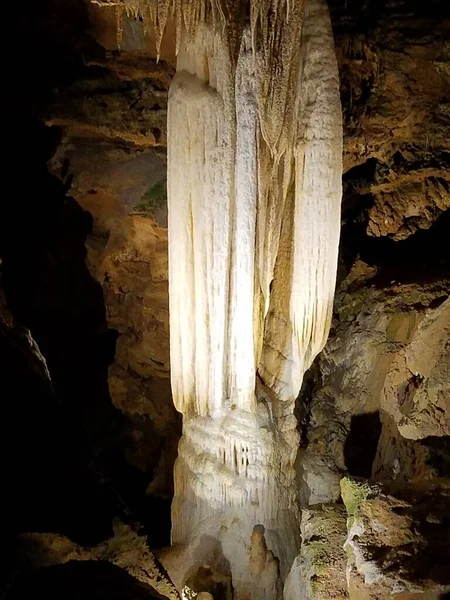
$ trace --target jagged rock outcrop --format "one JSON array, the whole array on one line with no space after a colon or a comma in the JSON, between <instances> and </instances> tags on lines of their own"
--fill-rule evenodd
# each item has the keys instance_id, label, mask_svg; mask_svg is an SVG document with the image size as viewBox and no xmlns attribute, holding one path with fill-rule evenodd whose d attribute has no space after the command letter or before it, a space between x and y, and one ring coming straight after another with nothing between
<instances>
[{"instance_id":1,"label":"jagged rock outcrop","mask_svg":"<svg viewBox=\"0 0 450 600\"><path fill-rule=\"evenodd\" d=\"M306 390L302 400L309 406L305 444L307 448L302 458L301 475L303 480L302 495L304 502L311 503L336 500L339 495L339 475L348 471L354 475L407 481L416 478L428 478L439 475L438 462L438 445L445 452L449 432L448 324L448 320L450 281L444 277L428 284L394 283L388 287L378 287L377 270L359 261L342 284L336 298L337 308L333 333L317 366L317 393ZM438 328L431 334L433 323ZM433 443L438 435L442 441ZM414 362L420 359L422 367Z\"/></svg>"},{"instance_id":2,"label":"jagged rock outcrop","mask_svg":"<svg viewBox=\"0 0 450 600\"><path fill-rule=\"evenodd\" d=\"M343 600L348 598L346 575L346 567L347 563L344 545L347 536L346 517L345 508L341 505L324 505L302 510L301 529L302 542L300 554L295 560L285 585L284 594L285 600L301 598L305 600Z\"/></svg>"},{"instance_id":3,"label":"jagged rock outcrop","mask_svg":"<svg viewBox=\"0 0 450 600\"><path fill-rule=\"evenodd\" d=\"M140 536L129 527L120 522L115 522L114 537L95 547L89 548L80 546L62 535L45 533L28 533L20 536L18 542L18 550L21 562L18 567L30 569L42 569L75 561L107 561L119 567L141 582L146 584L159 595L148 594L152 597L163 597L172 600L180 600L180 596L169 577L149 549L145 538Z\"/></svg>"},{"instance_id":4,"label":"jagged rock outcrop","mask_svg":"<svg viewBox=\"0 0 450 600\"><path fill-rule=\"evenodd\" d=\"M111 146L105 139L100 146L81 140L65 141L52 160L52 169L59 174L64 173L64 165L69 161L74 170L70 188L81 206L93 216L93 228L88 240L87 263L93 276L101 282L108 313L108 322L119 334L115 350L115 360L109 371L109 390L112 402L131 422L132 441L126 450L127 460L148 477L152 492L166 496L171 493L172 484L170 472L176 452L176 446L179 434L179 421L171 400L169 377L169 324L168 301L166 168L165 159L151 151L136 151Z\"/></svg>"},{"instance_id":5,"label":"jagged rock outcrop","mask_svg":"<svg viewBox=\"0 0 450 600\"><path fill-rule=\"evenodd\" d=\"M174 70L167 62L158 64L147 53L135 48L130 40L129 51L118 55L92 49L87 67L73 84L61 88L51 105L46 107L46 124L60 127L64 133L61 143L50 163L50 170L65 182L81 206L92 215L92 230L87 239L87 264L93 277L102 284L109 326L119 333L115 348L115 359L109 370L109 390L112 404L124 414L122 451L125 461L135 473L136 486L144 497L138 499L139 504L155 497L166 499L173 493L172 468L180 431L180 420L172 403L169 378L169 325L168 302L166 156L167 89ZM98 13L89 7L92 25L102 43L108 44L107 23L99 24L107 9ZM164 538L168 542L166 522Z\"/></svg>"},{"instance_id":6,"label":"jagged rock outcrop","mask_svg":"<svg viewBox=\"0 0 450 600\"><path fill-rule=\"evenodd\" d=\"M344 171L352 170L351 194L363 198L368 195L373 202L367 227L368 235L377 236L389 235L400 240L422 227L429 227L439 214L448 208L449 155L448 132L450 121L448 94L450 83L450 59L447 46L450 27L448 8L445 2L435 2L425 5L407 0L389 0L383 3L334 0L330 2L341 75L345 132L344 151Z\"/></svg>"},{"instance_id":7,"label":"jagged rock outcrop","mask_svg":"<svg viewBox=\"0 0 450 600\"><path fill-rule=\"evenodd\" d=\"M393 483L380 484L360 478L343 477L340 483L343 503L311 507L302 511L302 547L286 582L284 596L287 600L299 597L314 600L359 599L376 600L429 597L442 599L450 590L448 571L450 528L448 496L449 492L449 478L438 478L413 484Z\"/></svg>"},{"instance_id":8,"label":"jagged rock outcrop","mask_svg":"<svg viewBox=\"0 0 450 600\"><path fill-rule=\"evenodd\" d=\"M450 583L448 575L448 561L450 557L450 544L449 479L437 479L430 484L404 487L392 486L383 487L366 481L344 478L341 482L342 497L348 513L348 536L344 547L348 558L347 575L350 598L382 599L404 593L412 595L426 593L443 594L450 591Z\"/></svg>"},{"instance_id":9,"label":"jagged rock outcrop","mask_svg":"<svg viewBox=\"0 0 450 600\"><path fill-rule=\"evenodd\" d=\"M167 90L173 73L166 65L141 62L146 68L138 71L136 64L130 68L119 60L105 63L92 61L88 77L79 79L56 95L54 104L48 107L48 125L62 127L70 138L105 141L129 145L137 149L144 150L151 148L166 147L167 113Z\"/></svg>"}]
</instances>

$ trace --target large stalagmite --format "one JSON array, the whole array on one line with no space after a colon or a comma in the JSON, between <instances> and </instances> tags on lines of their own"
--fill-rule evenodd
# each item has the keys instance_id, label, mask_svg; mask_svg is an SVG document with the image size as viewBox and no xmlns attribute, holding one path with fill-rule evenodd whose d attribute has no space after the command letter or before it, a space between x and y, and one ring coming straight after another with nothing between
<instances>
[{"instance_id":1,"label":"large stalagmite","mask_svg":"<svg viewBox=\"0 0 450 600\"><path fill-rule=\"evenodd\" d=\"M342 136L338 75L326 0L191 0L99 0L105 3L148 15L160 40L168 18L176 22L178 55L177 68L169 93L168 143L169 261L171 361L172 388L175 405L184 415L183 433L175 469L175 496L173 506L173 543L188 545L185 561L178 559L179 578L184 584L192 570L207 562L214 569L231 575L235 597L273 600L282 596L281 585L298 551L299 527L294 465L299 444L293 410L304 372L325 344L330 324L336 272L340 219Z\"/></svg>"}]
</instances>

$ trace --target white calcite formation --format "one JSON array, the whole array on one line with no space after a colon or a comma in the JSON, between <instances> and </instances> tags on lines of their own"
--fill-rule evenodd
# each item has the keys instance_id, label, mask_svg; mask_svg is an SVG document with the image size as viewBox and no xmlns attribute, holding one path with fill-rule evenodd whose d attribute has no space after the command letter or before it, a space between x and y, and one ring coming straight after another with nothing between
<instances>
[{"instance_id":1,"label":"white calcite formation","mask_svg":"<svg viewBox=\"0 0 450 600\"><path fill-rule=\"evenodd\" d=\"M175 497L173 505L173 542L200 548L202 534L219 540L222 554L230 564L236 598L280 598L279 573L284 579L298 551L299 537L297 498L294 466L298 443L293 407L305 371L326 342L330 324L335 281L340 220L342 134L337 69L327 8L320 0L307 0L304 9L304 25L298 3L284 3L275 25L259 18L243 31L235 63L227 31L210 24L198 25L194 34L181 36L177 72L170 89L168 127L169 260L172 389L176 406L184 415L183 435L175 468ZM254 525L263 525L265 542L279 563L268 580L252 574L251 541ZM255 39L268 34L268 44L255 44ZM280 81L271 71L280 69ZM265 572L266 553L260 573ZM274 32L285 38L271 38Z\"/></svg>"},{"instance_id":2,"label":"white calcite formation","mask_svg":"<svg viewBox=\"0 0 450 600\"><path fill-rule=\"evenodd\" d=\"M98 3L112 4L149 17L160 41L168 18L176 21L178 66L169 92L168 137L169 269L171 375L174 403L185 419L175 470L175 496L173 506L173 543L190 545L186 566L214 561L205 537L218 541L217 569L227 567L231 573L235 598L276 599L281 593L279 570L283 580L298 551L300 539L294 464L299 444L293 407L304 373L325 344L331 320L339 240L342 161L342 131L338 73L326 0L191 0L103 0ZM177 583L184 585L182 572Z\"/></svg>"}]
</instances>

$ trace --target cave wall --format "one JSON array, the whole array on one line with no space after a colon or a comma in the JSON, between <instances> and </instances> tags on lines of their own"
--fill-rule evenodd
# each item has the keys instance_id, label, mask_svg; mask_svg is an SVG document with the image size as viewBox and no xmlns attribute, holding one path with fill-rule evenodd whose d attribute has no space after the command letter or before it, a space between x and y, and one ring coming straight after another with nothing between
<instances>
[{"instance_id":1,"label":"cave wall","mask_svg":"<svg viewBox=\"0 0 450 600\"><path fill-rule=\"evenodd\" d=\"M327 394L336 410L346 414L347 422L339 418L342 439L346 437L353 416L379 412L391 364L396 347L409 344L408 332L393 333L395 328L416 330L431 305L435 310L448 293L448 254L444 244L449 205L449 140L450 116L448 97L450 82L448 40L450 23L443 3L433 2L425 7L413 2L355 3L330 2L340 70L344 120L344 190L340 273L341 287L336 298L336 324L322 362L328 361L329 377L340 391ZM163 185L167 90L172 72L171 33L166 37L162 63L156 64L154 40L144 33L144 25L139 18L125 17L120 54L117 49L115 8L90 8L91 28L106 51L103 57L92 59L74 85L61 87L53 104L47 110L47 123L63 127L63 141L50 165L59 176L65 166L71 177L71 194L93 215L94 227L87 244L90 272L102 284L109 322L119 333L115 361L109 371L109 386L113 404L129 415L148 415L162 434L174 435L175 414L171 407L169 386L165 191ZM137 432L136 450L128 454L137 464L150 454L143 435ZM349 364L348 347L355 348L350 372L342 388L342 363ZM397 375L396 387L412 385L406 372ZM439 435L445 434L446 420L441 398L438 412L443 411ZM334 460L341 471L346 468L342 457ZM333 348L340 348L341 360L333 356ZM435 435L431 425L427 435Z\"/></svg>"},{"instance_id":2,"label":"cave wall","mask_svg":"<svg viewBox=\"0 0 450 600\"><path fill-rule=\"evenodd\" d=\"M11 60L7 74L15 97L9 99L6 133L9 146L7 170L15 192L2 202L2 304L13 314L10 321L28 327L47 359L51 375L61 382L57 392L95 442L95 452L140 518L151 522L151 512L169 506L172 489L172 469L181 424L170 394L167 272L166 143L167 91L174 69L173 32L164 40L161 62L155 61L155 45L139 18L126 17L119 53L115 9L101 9L81 0L61 4L48 0L27 19L21 45L29 59L26 79L21 65ZM392 483L425 485L449 475L449 312L450 272L448 243L450 196L450 15L447 1L384 0L331 0L330 7L340 70L344 125L344 189L338 285L332 329L327 347L313 366L300 394L297 409L302 446L297 463L303 505L335 501L341 494L339 481L344 474ZM316 522L322 523L322 514L305 514L304 529ZM164 532L155 543L167 542L168 520ZM19 18L18 8L11 7L11 22Z\"/></svg>"}]
</instances>

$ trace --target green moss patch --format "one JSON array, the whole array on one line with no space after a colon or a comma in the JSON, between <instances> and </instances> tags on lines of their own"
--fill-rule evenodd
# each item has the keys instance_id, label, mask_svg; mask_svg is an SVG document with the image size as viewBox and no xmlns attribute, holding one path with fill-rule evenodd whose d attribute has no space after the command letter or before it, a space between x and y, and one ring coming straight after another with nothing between
<instances>
[{"instance_id":1,"label":"green moss patch","mask_svg":"<svg viewBox=\"0 0 450 600\"><path fill-rule=\"evenodd\" d=\"M360 482L345 476L340 482L341 494L349 518L355 518L358 514L362 505L368 498L371 492L371 488L369 484L365 482Z\"/></svg>"}]
</instances>

